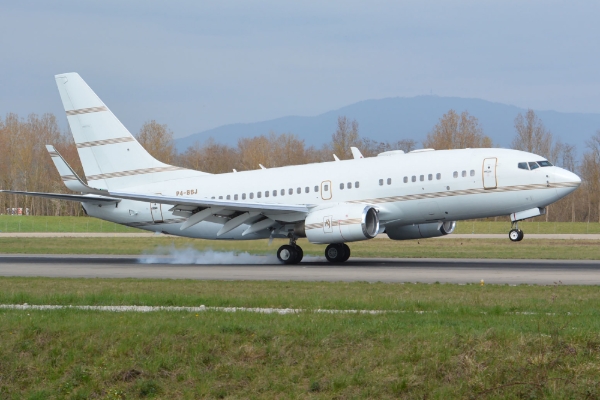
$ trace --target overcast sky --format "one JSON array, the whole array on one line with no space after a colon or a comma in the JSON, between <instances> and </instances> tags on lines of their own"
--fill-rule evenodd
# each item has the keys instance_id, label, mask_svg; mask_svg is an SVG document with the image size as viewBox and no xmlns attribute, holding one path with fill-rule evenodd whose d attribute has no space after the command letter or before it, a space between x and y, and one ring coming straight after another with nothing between
<instances>
[{"instance_id":1,"label":"overcast sky","mask_svg":"<svg viewBox=\"0 0 600 400\"><path fill-rule=\"evenodd\" d=\"M594 1L349 1L127 1L39 1L5 1L0 7L0 114L56 113L63 126L67 125L53 77L57 73L78 72L134 134L150 118L166 124L180 137L228 123L258 121L289 115L314 115L367 99L428 94L480 98L528 108L600 113L600 22L600 2Z\"/></svg>"}]
</instances>

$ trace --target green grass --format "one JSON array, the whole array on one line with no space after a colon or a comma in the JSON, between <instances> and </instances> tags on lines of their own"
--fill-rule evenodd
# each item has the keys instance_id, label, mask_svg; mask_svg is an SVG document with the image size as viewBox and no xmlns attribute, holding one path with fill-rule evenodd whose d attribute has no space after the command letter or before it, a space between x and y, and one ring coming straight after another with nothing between
<instances>
[{"instance_id":1,"label":"green grass","mask_svg":"<svg viewBox=\"0 0 600 400\"><path fill-rule=\"evenodd\" d=\"M22 216L0 215L0 231L12 233L24 232L37 232L82 233L89 232L98 233L102 232L109 233L113 232L124 233L136 233L147 232L141 230L90 217L65 217L43 216Z\"/></svg>"},{"instance_id":2,"label":"green grass","mask_svg":"<svg viewBox=\"0 0 600 400\"><path fill-rule=\"evenodd\" d=\"M42 216L20 216L0 215L0 232L108 232L121 232L138 233L146 231L128 227L90 217L64 217ZM600 223L570 222L520 222L518 226L527 233L554 234L573 234L600 233ZM512 226L506 217L501 221L458 221L456 233L465 234L469 233L488 234L507 234Z\"/></svg>"},{"instance_id":3,"label":"green grass","mask_svg":"<svg viewBox=\"0 0 600 400\"><path fill-rule=\"evenodd\" d=\"M308 312L294 315L206 312L109 313L74 310L42 311L0 310L0 397L9 399L116 398L435 398L599 398L600 319L596 287L390 284L377 283L231 282L24 278L0 278L0 303L54 304L260 306L345 309L349 308L398 310L411 312L377 315L319 314Z\"/></svg>"},{"instance_id":4,"label":"green grass","mask_svg":"<svg viewBox=\"0 0 600 400\"><path fill-rule=\"evenodd\" d=\"M507 239L464 239L440 238L422 240L396 241L384 239L376 239L368 241L349 243L353 257L426 258L491 258L514 259L559 259L592 260L600 259L600 240L552 240L546 239L524 240L515 244ZM275 240L270 247L267 240L245 241L215 241L157 236L145 238L0 238L0 253L9 254L94 254L137 255L146 253L155 254L166 254L176 249L194 248L200 250L211 249L217 251L247 252L255 254L274 254L279 246L287 242L283 240ZM326 246L311 244L304 239L298 241L305 254L322 256Z\"/></svg>"}]
</instances>

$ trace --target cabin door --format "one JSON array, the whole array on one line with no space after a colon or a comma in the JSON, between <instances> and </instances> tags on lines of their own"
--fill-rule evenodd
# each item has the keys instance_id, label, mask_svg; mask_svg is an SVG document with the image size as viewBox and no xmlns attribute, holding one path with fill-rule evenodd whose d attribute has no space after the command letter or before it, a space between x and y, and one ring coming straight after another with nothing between
<instances>
[{"instance_id":1,"label":"cabin door","mask_svg":"<svg viewBox=\"0 0 600 400\"><path fill-rule=\"evenodd\" d=\"M496 172L497 158L485 158L483 164L483 183L484 189L493 189L497 188L497 181Z\"/></svg>"},{"instance_id":2,"label":"cabin door","mask_svg":"<svg viewBox=\"0 0 600 400\"><path fill-rule=\"evenodd\" d=\"M321 184L321 196L323 200L330 200L332 197L331 181L323 181Z\"/></svg>"},{"instance_id":3,"label":"cabin door","mask_svg":"<svg viewBox=\"0 0 600 400\"><path fill-rule=\"evenodd\" d=\"M155 223L163 222L162 210L161 205L160 203L150 203L150 207L151 213L152 218Z\"/></svg>"}]
</instances>

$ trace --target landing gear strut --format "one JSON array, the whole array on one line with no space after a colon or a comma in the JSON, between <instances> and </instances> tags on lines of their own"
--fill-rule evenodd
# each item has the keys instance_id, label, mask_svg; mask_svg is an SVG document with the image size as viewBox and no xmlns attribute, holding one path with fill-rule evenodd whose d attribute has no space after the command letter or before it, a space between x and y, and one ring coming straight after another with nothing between
<instances>
[{"instance_id":1,"label":"landing gear strut","mask_svg":"<svg viewBox=\"0 0 600 400\"><path fill-rule=\"evenodd\" d=\"M512 222L511 227L514 228L509 231L509 239L514 242L517 242L523 240L524 236L524 235L523 231L518 228L518 221L514 221L516 222Z\"/></svg>"},{"instance_id":2,"label":"landing gear strut","mask_svg":"<svg viewBox=\"0 0 600 400\"><path fill-rule=\"evenodd\" d=\"M277 258L285 264L299 264L303 257L303 251L301 247L296 244L296 238L291 235L289 245L284 245L279 248L277 252Z\"/></svg>"},{"instance_id":3,"label":"landing gear strut","mask_svg":"<svg viewBox=\"0 0 600 400\"><path fill-rule=\"evenodd\" d=\"M347 261L351 254L350 249L345 243L336 243L328 245L325 251L325 256L329 262L336 263L341 263Z\"/></svg>"}]
</instances>

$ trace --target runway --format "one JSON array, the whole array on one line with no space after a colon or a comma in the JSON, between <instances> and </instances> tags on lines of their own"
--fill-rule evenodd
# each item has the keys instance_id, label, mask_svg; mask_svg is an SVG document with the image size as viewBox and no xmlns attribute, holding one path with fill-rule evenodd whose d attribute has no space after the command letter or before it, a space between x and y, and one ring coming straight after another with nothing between
<instances>
[{"instance_id":1,"label":"runway","mask_svg":"<svg viewBox=\"0 0 600 400\"><path fill-rule=\"evenodd\" d=\"M325 261L311 261L292 266L273 264L271 258L265 257L262 264L260 256L252 260L253 264L172 264L173 260L167 257L155 258L152 264L142 264L137 256L3 255L0 259L0 276L91 278L193 279L204 280L269 280L292 281L340 281L450 283L479 283L482 279L489 284L533 284L546 285L558 282L569 285L600 285L600 261L510 260L436 259L352 259L342 265L333 265Z\"/></svg>"}]
</instances>

